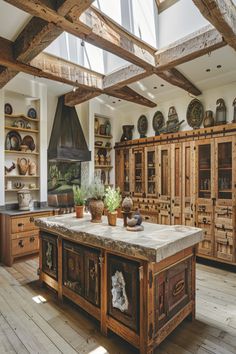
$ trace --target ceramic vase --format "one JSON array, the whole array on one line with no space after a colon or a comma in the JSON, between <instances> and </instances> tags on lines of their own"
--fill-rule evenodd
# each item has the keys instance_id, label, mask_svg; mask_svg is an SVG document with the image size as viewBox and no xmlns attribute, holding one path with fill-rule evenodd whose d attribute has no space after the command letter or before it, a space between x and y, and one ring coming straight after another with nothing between
<instances>
[{"instance_id":1,"label":"ceramic vase","mask_svg":"<svg viewBox=\"0 0 236 354\"><path fill-rule=\"evenodd\" d=\"M214 123L213 111L209 110L208 109L205 113L205 115L203 123L204 127L210 127L214 126L215 121Z\"/></svg>"},{"instance_id":2,"label":"ceramic vase","mask_svg":"<svg viewBox=\"0 0 236 354\"><path fill-rule=\"evenodd\" d=\"M102 217L104 209L104 204L102 200L99 200L91 199L89 205L89 207L91 215L91 222L96 223L101 223L102 221Z\"/></svg>"},{"instance_id":3,"label":"ceramic vase","mask_svg":"<svg viewBox=\"0 0 236 354\"><path fill-rule=\"evenodd\" d=\"M25 211L26 210L30 210L31 195L30 194L29 190L22 190L17 192L17 196L19 205L19 210Z\"/></svg>"}]
</instances>

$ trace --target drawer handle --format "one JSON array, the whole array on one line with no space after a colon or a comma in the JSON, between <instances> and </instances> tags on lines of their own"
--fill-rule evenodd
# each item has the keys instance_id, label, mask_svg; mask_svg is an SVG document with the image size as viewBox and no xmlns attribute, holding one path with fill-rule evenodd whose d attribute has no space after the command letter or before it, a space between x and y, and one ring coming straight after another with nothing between
<instances>
[{"instance_id":1,"label":"drawer handle","mask_svg":"<svg viewBox=\"0 0 236 354\"><path fill-rule=\"evenodd\" d=\"M24 223L18 223L18 227L20 227L24 226Z\"/></svg>"},{"instance_id":2,"label":"drawer handle","mask_svg":"<svg viewBox=\"0 0 236 354\"><path fill-rule=\"evenodd\" d=\"M30 217L30 219L29 219L31 223L35 221L34 217Z\"/></svg>"},{"instance_id":3,"label":"drawer handle","mask_svg":"<svg viewBox=\"0 0 236 354\"><path fill-rule=\"evenodd\" d=\"M23 248L24 246L23 240L20 240L18 243L19 247Z\"/></svg>"},{"instance_id":4,"label":"drawer handle","mask_svg":"<svg viewBox=\"0 0 236 354\"><path fill-rule=\"evenodd\" d=\"M33 236L31 237L30 238L30 242L34 242L35 241L35 237Z\"/></svg>"},{"instance_id":5,"label":"drawer handle","mask_svg":"<svg viewBox=\"0 0 236 354\"><path fill-rule=\"evenodd\" d=\"M175 284L173 291L173 296L176 296L181 293L184 288L185 284L185 281L183 280L181 280Z\"/></svg>"}]
</instances>

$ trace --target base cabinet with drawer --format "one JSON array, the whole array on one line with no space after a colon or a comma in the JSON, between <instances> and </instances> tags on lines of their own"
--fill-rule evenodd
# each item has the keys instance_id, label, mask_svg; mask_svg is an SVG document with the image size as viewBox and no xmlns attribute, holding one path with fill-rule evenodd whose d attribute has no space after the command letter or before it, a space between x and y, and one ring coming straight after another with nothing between
<instances>
[{"instance_id":1,"label":"base cabinet with drawer","mask_svg":"<svg viewBox=\"0 0 236 354\"><path fill-rule=\"evenodd\" d=\"M38 227L34 224L35 218L40 217L45 217L53 215L53 211L49 211L45 212L29 212L25 214L13 214L2 213L0 216L1 220L0 243L0 255L2 263L8 266L12 266L13 262L17 259L21 257L30 255L35 254L39 252L39 231Z\"/></svg>"},{"instance_id":2,"label":"base cabinet with drawer","mask_svg":"<svg viewBox=\"0 0 236 354\"><path fill-rule=\"evenodd\" d=\"M155 349L176 327L187 316L195 317L195 247L190 247L157 263L148 261L138 257L133 257L103 248L96 247L87 243L77 242L68 235L63 236L61 232L57 234L45 229L40 231L40 258L39 267L40 281L57 291L59 299L68 298L99 321L101 330L106 335L109 329L139 349L141 354L153 354Z\"/></svg>"}]
</instances>

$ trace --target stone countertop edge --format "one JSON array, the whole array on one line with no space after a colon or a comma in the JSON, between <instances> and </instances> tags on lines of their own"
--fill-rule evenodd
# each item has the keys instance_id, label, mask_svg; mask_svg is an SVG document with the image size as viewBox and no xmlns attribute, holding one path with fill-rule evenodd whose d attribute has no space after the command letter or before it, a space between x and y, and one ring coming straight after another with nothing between
<instances>
[{"instance_id":1,"label":"stone countertop edge","mask_svg":"<svg viewBox=\"0 0 236 354\"><path fill-rule=\"evenodd\" d=\"M114 227L107 224L107 219L103 216L103 223L99 224L90 223L90 216L86 215L83 219L77 219L74 214L56 216L36 219L35 224L44 231L59 235L68 240L81 243L87 246L93 246L102 248L110 251L114 250L122 255L127 255L136 258L146 260L150 262L159 262L185 249L195 245L204 239L202 229L198 228L181 225L163 225L147 223L143 223L145 231L135 232L128 231L123 228L123 220L118 218L118 225ZM170 234L174 232L178 234L182 233L182 236L175 237L175 239L168 240L166 233ZM119 234L126 238L125 240L119 239ZM98 232L100 227L103 234ZM93 232L86 230L91 228ZM115 237L112 233L116 233ZM150 241L152 245L148 245ZM183 236L183 233L188 234Z\"/></svg>"},{"instance_id":2,"label":"stone countertop edge","mask_svg":"<svg viewBox=\"0 0 236 354\"><path fill-rule=\"evenodd\" d=\"M23 214L38 213L50 211L57 210L57 208L53 207L40 207L38 208L33 208L29 210L24 210L26 211L15 209L8 209L10 210L4 209L0 210L0 214L12 216L23 215Z\"/></svg>"}]
</instances>

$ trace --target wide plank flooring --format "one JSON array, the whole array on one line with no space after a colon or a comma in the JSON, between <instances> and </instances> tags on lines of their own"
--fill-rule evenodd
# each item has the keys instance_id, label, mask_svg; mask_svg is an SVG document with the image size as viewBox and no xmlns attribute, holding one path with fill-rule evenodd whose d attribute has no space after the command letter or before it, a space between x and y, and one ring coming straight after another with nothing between
<instances>
[{"instance_id":1,"label":"wide plank flooring","mask_svg":"<svg viewBox=\"0 0 236 354\"><path fill-rule=\"evenodd\" d=\"M12 268L0 266L0 354L7 353L60 353L71 354L75 353L86 354L138 354L135 349L114 334L110 334L108 339L99 333L99 324L68 301L62 304L58 302L54 293L39 286L36 273L39 259L35 258L15 264ZM159 354L236 354L236 274L204 265L197 264L197 318L195 322L184 321L161 345L155 352Z\"/></svg>"}]
</instances>

